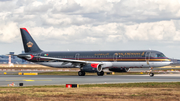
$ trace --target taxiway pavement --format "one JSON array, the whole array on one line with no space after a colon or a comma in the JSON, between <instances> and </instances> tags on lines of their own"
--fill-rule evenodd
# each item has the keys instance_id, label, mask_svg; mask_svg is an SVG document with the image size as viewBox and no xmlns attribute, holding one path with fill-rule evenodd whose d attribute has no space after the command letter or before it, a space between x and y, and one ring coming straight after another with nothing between
<instances>
[{"instance_id":1,"label":"taxiway pavement","mask_svg":"<svg viewBox=\"0 0 180 101\"><path fill-rule=\"evenodd\" d=\"M7 86L7 85L12 83L13 81L15 84L15 86L19 86L19 83L23 83L25 87L26 86L30 86L47 85L55 85L72 84L97 84L114 83L128 83L145 82L180 82L180 74L158 74L153 77L151 77L148 75L114 75L96 76L95 75L89 76L90 75L84 76L70 76L52 75L30 75L32 76L24 75L0 75L0 86Z\"/></svg>"}]
</instances>

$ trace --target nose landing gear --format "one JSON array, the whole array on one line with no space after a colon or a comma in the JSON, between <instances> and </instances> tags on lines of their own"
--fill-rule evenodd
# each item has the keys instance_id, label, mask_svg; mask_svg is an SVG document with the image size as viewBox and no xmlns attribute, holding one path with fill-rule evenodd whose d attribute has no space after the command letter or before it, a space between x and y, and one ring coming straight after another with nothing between
<instances>
[{"instance_id":1,"label":"nose landing gear","mask_svg":"<svg viewBox=\"0 0 180 101\"><path fill-rule=\"evenodd\" d=\"M151 78L152 77L154 76L154 73L151 73L149 74Z\"/></svg>"},{"instance_id":2,"label":"nose landing gear","mask_svg":"<svg viewBox=\"0 0 180 101\"><path fill-rule=\"evenodd\" d=\"M153 70L153 67L151 67L150 70L149 74L151 78L152 77L154 76Z\"/></svg>"}]
</instances>

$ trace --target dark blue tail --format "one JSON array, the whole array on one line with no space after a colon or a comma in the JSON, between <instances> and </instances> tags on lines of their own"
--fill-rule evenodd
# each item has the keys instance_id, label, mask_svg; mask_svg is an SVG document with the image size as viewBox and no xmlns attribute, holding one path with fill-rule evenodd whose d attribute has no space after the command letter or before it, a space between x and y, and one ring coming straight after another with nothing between
<instances>
[{"instance_id":1,"label":"dark blue tail","mask_svg":"<svg viewBox=\"0 0 180 101\"><path fill-rule=\"evenodd\" d=\"M22 39L24 47L24 49L26 53L30 52L34 53L32 52L41 52L42 51L38 46L29 33L26 28L20 28Z\"/></svg>"}]
</instances>

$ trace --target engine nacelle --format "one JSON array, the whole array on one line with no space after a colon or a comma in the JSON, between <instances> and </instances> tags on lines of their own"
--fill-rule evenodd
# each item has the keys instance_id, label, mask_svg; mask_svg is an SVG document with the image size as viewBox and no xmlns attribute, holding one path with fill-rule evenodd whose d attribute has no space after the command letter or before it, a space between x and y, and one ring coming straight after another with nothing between
<instances>
[{"instance_id":1,"label":"engine nacelle","mask_svg":"<svg viewBox=\"0 0 180 101\"><path fill-rule=\"evenodd\" d=\"M94 64L88 64L84 66L83 67L81 70L81 71L88 72L101 72L102 70L102 66L97 63L92 63Z\"/></svg>"},{"instance_id":2,"label":"engine nacelle","mask_svg":"<svg viewBox=\"0 0 180 101\"><path fill-rule=\"evenodd\" d=\"M110 71L117 72L127 72L131 69L129 68L109 68Z\"/></svg>"}]
</instances>

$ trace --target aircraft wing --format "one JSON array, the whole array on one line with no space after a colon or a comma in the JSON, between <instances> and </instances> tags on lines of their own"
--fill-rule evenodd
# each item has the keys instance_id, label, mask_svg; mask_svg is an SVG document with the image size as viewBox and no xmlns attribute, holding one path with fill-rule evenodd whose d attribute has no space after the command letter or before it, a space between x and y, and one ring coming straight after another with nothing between
<instances>
[{"instance_id":1,"label":"aircraft wing","mask_svg":"<svg viewBox=\"0 0 180 101\"><path fill-rule=\"evenodd\" d=\"M91 63L95 63L91 61L74 60L70 59L57 58L51 57L35 56L31 55L32 54L28 55L17 55L13 54L12 56L25 57L23 58L32 59L34 57L38 57L39 58L51 60L65 62L77 63L81 63L86 64ZM10 55L12 54L7 54Z\"/></svg>"},{"instance_id":2,"label":"aircraft wing","mask_svg":"<svg viewBox=\"0 0 180 101\"><path fill-rule=\"evenodd\" d=\"M89 61L78 60L66 59L61 58L47 57L39 56L39 58L47 59L51 60L55 60L63 62L67 62L76 63L83 63L84 64L93 63L95 62Z\"/></svg>"}]
</instances>

